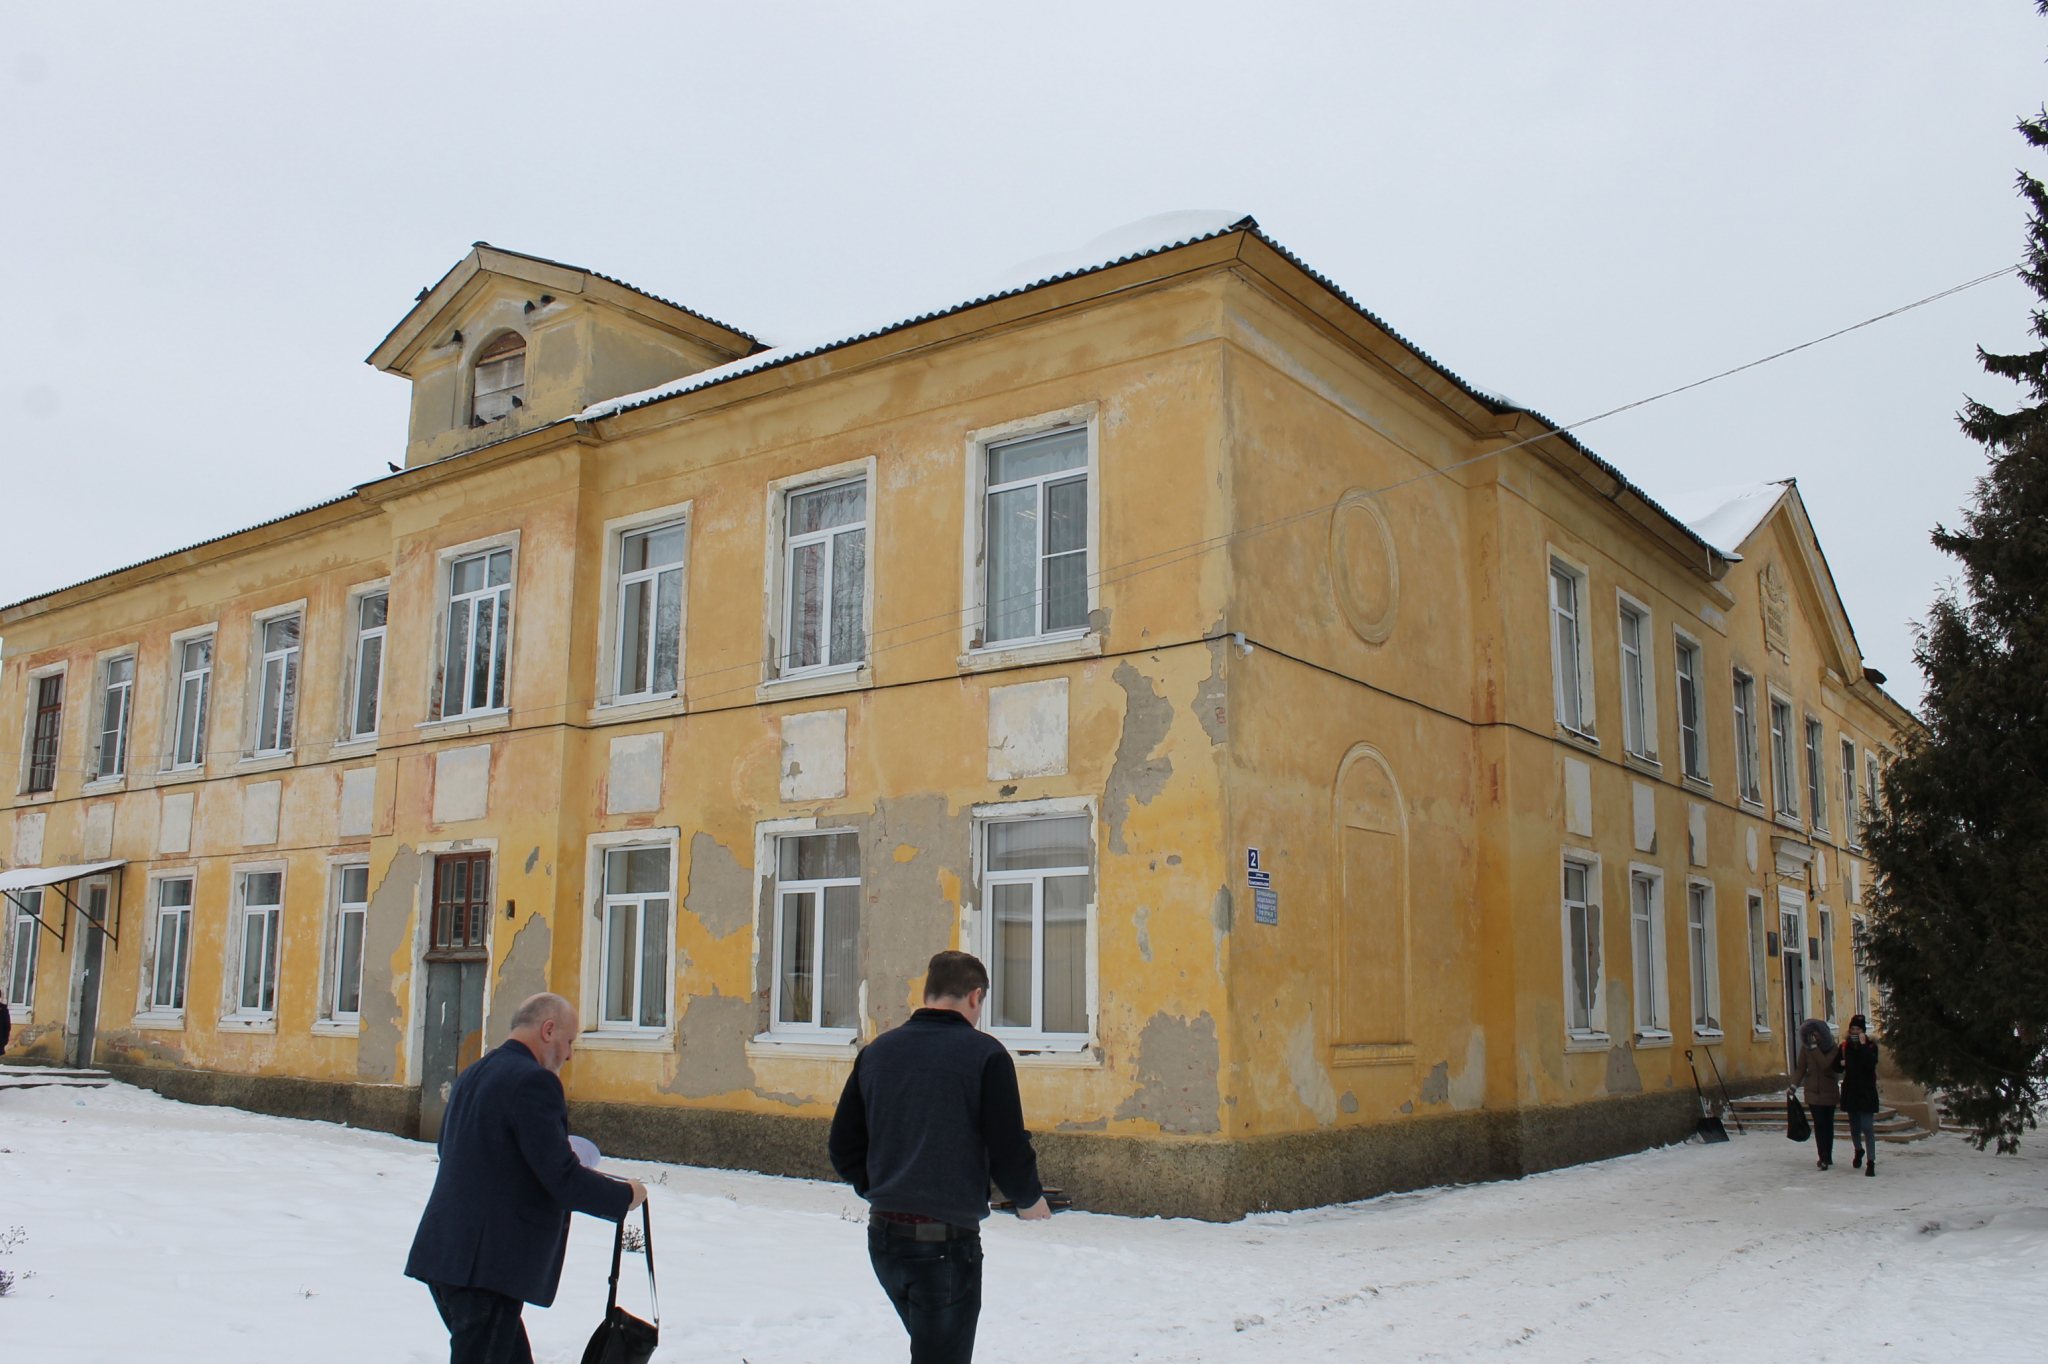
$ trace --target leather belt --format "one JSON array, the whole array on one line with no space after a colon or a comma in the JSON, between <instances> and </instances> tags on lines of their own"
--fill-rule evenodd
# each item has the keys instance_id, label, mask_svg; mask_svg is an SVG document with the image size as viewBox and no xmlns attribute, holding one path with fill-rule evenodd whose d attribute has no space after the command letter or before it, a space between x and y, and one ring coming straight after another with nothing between
<instances>
[{"instance_id":1,"label":"leather belt","mask_svg":"<svg viewBox=\"0 0 2048 1364\"><path fill-rule=\"evenodd\" d=\"M940 1242L978 1238L980 1228L961 1226L940 1221L904 1222L889 1218L877 1213L871 1213L869 1223L870 1229L879 1230L888 1235L924 1242Z\"/></svg>"}]
</instances>

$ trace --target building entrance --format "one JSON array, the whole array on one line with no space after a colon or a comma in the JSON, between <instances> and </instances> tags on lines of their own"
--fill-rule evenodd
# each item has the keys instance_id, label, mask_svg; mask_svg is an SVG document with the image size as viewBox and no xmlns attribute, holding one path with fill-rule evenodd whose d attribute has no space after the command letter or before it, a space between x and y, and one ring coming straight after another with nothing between
<instances>
[{"instance_id":1,"label":"building entrance","mask_svg":"<svg viewBox=\"0 0 2048 1364\"><path fill-rule=\"evenodd\" d=\"M426 979L421 1082L420 1139L436 1141L455 1077L481 1055L489 949L491 859L488 853L441 854L435 861L432 924L423 963Z\"/></svg>"},{"instance_id":2,"label":"building entrance","mask_svg":"<svg viewBox=\"0 0 2048 1364\"><path fill-rule=\"evenodd\" d=\"M1806 938L1803 925L1805 904L1803 893L1780 889L1781 953L1784 992L1786 1057L1788 1072L1796 1063L1800 1046L1799 1031L1801 1024L1809 1017L1806 972Z\"/></svg>"},{"instance_id":3,"label":"building entrance","mask_svg":"<svg viewBox=\"0 0 2048 1364\"><path fill-rule=\"evenodd\" d=\"M70 1065L79 1068L92 1068L103 963L105 933L103 927L108 921L109 886L103 882L88 885L85 889L85 910L91 921L78 925L81 936L78 981L77 1023L74 1034Z\"/></svg>"}]
</instances>

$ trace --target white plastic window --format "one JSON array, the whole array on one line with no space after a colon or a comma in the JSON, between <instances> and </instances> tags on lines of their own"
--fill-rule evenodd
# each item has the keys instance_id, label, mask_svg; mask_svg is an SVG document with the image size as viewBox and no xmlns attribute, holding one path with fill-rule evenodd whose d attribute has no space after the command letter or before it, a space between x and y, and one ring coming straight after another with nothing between
<instances>
[{"instance_id":1,"label":"white plastic window","mask_svg":"<svg viewBox=\"0 0 2048 1364\"><path fill-rule=\"evenodd\" d=\"M1692 1025L1695 1035L1719 1035L1721 1031L1717 960L1717 929L1712 887L1695 883L1687 886L1687 931L1691 973Z\"/></svg>"},{"instance_id":2,"label":"white plastic window","mask_svg":"<svg viewBox=\"0 0 2048 1364\"><path fill-rule=\"evenodd\" d=\"M1558 722L1567 729L1580 733L1587 732L1583 671L1584 640L1581 607L1583 580L1578 574L1561 563L1553 560L1550 572L1550 583L1555 700Z\"/></svg>"},{"instance_id":3,"label":"white plastic window","mask_svg":"<svg viewBox=\"0 0 2048 1364\"><path fill-rule=\"evenodd\" d=\"M450 590L445 658L439 699L441 719L504 709L511 619L511 550L497 549L458 559L450 567Z\"/></svg>"},{"instance_id":4,"label":"white plastic window","mask_svg":"<svg viewBox=\"0 0 2048 1364\"><path fill-rule=\"evenodd\" d=\"M178 769L199 767L205 762L212 667L213 639L209 636L185 641L177 646L178 674L172 767Z\"/></svg>"},{"instance_id":5,"label":"white plastic window","mask_svg":"<svg viewBox=\"0 0 2048 1364\"><path fill-rule=\"evenodd\" d=\"M1662 966L1663 950L1660 886L1656 877L1634 872L1630 878L1630 906L1634 993L1634 1020L1638 1036L1659 1036L1668 1034L1668 1002L1665 998Z\"/></svg>"},{"instance_id":6,"label":"white plastic window","mask_svg":"<svg viewBox=\"0 0 2048 1364\"><path fill-rule=\"evenodd\" d=\"M135 656L129 655L107 660L101 702L99 744L94 774L99 780L119 777L125 773L132 714L135 667Z\"/></svg>"},{"instance_id":7,"label":"white plastic window","mask_svg":"<svg viewBox=\"0 0 2048 1364\"><path fill-rule=\"evenodd\" d=\"M1734 726L1739 794L1741 799L1760 805L1762 800L1760 782L1755 681L1747 674L1737 670L1733 675Z\"/></svg>"},{"instance_id":8,"label":"white plastic window","mask_svg":"<svg viewBox=\"0 0 2048 1364\"><path fill-rule=\"evenodd\" d=\"M1600 1000L1602 957L1600 908L1592 893L1594 871L1587 864L1567 861L1563 869L1563 904L1568 965L1567 987L1570 1031L1575 1034L1602 1035L1607 1031Z\"/></svg>"},{"instance_id":9,"label":"white plastic window","mask_svg":"<svg viewBox=\"0 0 2048 1364\"><path fill-rule=\"evenodd\" d=\"M1788 703L1773 698L1770 703L1770 739L1774 784L1775 808L1778 814L1797 820L1800 815L1797 771L1795 764L1792 708Z\"/></svg>"},{"instance_id":10,"label":"white plastic window","mask_svg":"<svg viewBox=\"0 0 2048 1364\"><path fill-rule=\"evenodd\" d=\"M984 643L992 644L1084 632L1088 622L1088 437L1084 427L991 446L986 450L985 535L986 573Z\"/></svg>"},{"instance_id":11,"label":"white plastic window","mask_svg":"<svg viewBox=\"0 0 2048 1364\"><path fill-rule=\"evenodd\" d=\"M617 698L638 700L672 696L679 691L686 526L681 522L623 533L620 543Z\"/></svg>"},{"instance_id":12,"label":"white plastic window","mask_svg":"<svg viewBox=\"0 0 2048 1364\"><path fill-rule=\"evenodd\" d=\"M1643 758L1654 758L1653 712L1649 695L1649 675L1644 652L1648 623L1644 613L1625 603L1619 610L1624 744L1630 754Z\"/></svg>"},{"instance_id":13,"label":"white plastic window","mask_svg":"<svg viewBox=\"0 0 2048 1364\"><path fill-rule=\"evenodd\" d=\"M380 721L382 668L388 613L388 594L380 592L365 595L358 599L356 609L356 646L354 652L354 672L350 688L349 726L352 739L374 738L379 732Z\"/></svg>"},{"instance_id":14,"label":"white plastic window","mask_svg":"<svg viewBox=\"0 0 2048 1364\"><path fill-rule=\"evenodd\" d=\"M866 480L856 480L788 493L786 516L784 644L779 670L783 677L856 666L865 659Z\"/></svg>"},{"instance_id":15,"label":"white plastic window","mask_svg":"<svg viewBox=\"0 0 2048 1364\"><path fill-rule=\"evenodd\" d=\"M333 974L333 991L329 1001L329 1017L342 1020L357 1019L360 1012L363 951L368 904L368 866L348 865L339 868L337 874L337 901L334 925Z\"/></svg>"},{"instance_id":16,"label":"white plastic window","mask_svg":"<svg viewBox=\"0 0 2048 1364\"><path fill-rule=\"evenodd\" d=\"M191 878L166 878L156 881L157 898L150 1007L153 1012L176 1013L184 1011L189 965L193 891Z\"/></svg>"},{"instance_id":17,"label":"white plastic window","mask_svg":"<svg viewBox=\"0 0 2048 1364\"><path fill-rule=\"evenodd\" d=\"M668 846L611 848L605 854L603 915L602 1026L613 1030L660 1029L668 1025L668 946L670 938L671 858Z\"/></svg>"},{"instance_id":18,"label":"white plastic window","mask_svg":"<svg viewBox=\"0 0 2048 1364\"><path fill-rule=\"evenodd\" d=\"M1080 816L996 822L986 825L985 890L992 984L987 1017L993 1030L1032 1034L1087 1034L1088 908L1090 885L1090 819Z\"/></svg>"},{"instance_id":19,"label":"white plastic window","mask_svg":"<svg viewBox=\"0 0 2048 1364\"><path fill-rule=\"evenodd\" d=\"M301 635L301 618L295 614L263 620L259 625L262 652L260 660L260 696L255 752L262 755L289 751L293 745L293 731L297 698Z\"/></svg>"},{"instance_id":20,"label":"white plastic window","mask_svg":"<svg viewBox=\"0 0 2048 1364\"><path fill-rule=\"evenodd\" d=\"M266 1017L275 1014L280 942L282 872L246 872L242 878L242 912L239 973L236 1013Z\"/></svg>"},{"instance_id":21,"label":"white plastic window","mask_svg":"<svg viewBox=\"0 0 2048 1364\"><path fill-rule=\"evenodd\" d=\"M858 1026L860 976L858 950L861 884L857 835L849 832L787 836L778 841L772 1030L779 1032L839 1031L848 1034Z\"/></svg>"},{"instance_id":22,"label":"white plastic window","mask_svg":"<svg viewBox=\"0 0 2048 1364\"><path fill-rule=\"evenodd\" d=\"M42 928L33 915L41 914L44 892L40 889L12 892L12 896L1 901L8 910L10 945L8 1002L18 1011L25 1013L32 1010Z\"/></svg>"}]
</instances>

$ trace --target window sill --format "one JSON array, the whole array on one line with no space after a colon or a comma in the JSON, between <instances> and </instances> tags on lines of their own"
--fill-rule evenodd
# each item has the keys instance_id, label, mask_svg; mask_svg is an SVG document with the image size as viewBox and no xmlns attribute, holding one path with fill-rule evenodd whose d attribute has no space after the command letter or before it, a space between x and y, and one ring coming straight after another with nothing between
<instances>
[{"instance_id":1,"label":"window sill","mask_svg":"<svg viewBox=\"0 0 2048 1364\"><path fill-rule=\"evenodd\" d=\"M576 1045L579 1050L634 1052L664 1052L675 1050L675 1034L670 1030L664 1029L630 1030L615 1031L595 1030L577 1035Z\"/></svg>"},{"instance_id":2,"label":"window sill","mask_svg":"<svg viewBox=\"0 0 2048 1364\"><path fill-rule=\"evenodd\" d=\"M1565 1051L1569 1053L1607 1052L1613 1044L1610 1036L1603 1033L1577 1033L1566 1035Z\"/></svg>"},{"instance_id":3,"label":"window sill","mask_svg":"<svg viewBox=\"0 0 2048 1364\"><path fill-rule=\"evenodd\" d=\"M1769 1041L1775 1036L1770 1028L1753 1028L1751 1038L1755 1041Z\"/></svg>"},{"instance_id":4,"label":"window sill","mask_svg":"<svg viewBox=\"0 0 2048 1364\"><path fill-rule=\"evenodd\" d=\"M1661 762L1653 755L1644 755L1624 751L1624 762L1628 767L1659 778L1665 776Z\"/></svg>"},{"instance_id":5,"label":"window sill","mask_svg":"<svg viewBox=\"0 0 2048 1364\"><path fill-rule=\"evenodd\" d=\"M805 1059L851 1062L857 1054L856 1035L849 1029L842 1038L834 1034L822 1033L810 1035L763 1033L750 1038L746 1045L747 1056L756 1058Z\"/></svg>"},{"instance_id":6,"label":"window sill","mask_svg":"<svg viewBox=\"0 0 2048 1364\"><path fill-rule=\"evenodd\" d=\"M858 665L804 673L796 676L778 678L756 686L756 700L763 703L786 699L794 699L838 692L873 688L874 682L873 671L866 663Z\"/></svg>"},{"instance_id":7,"label":"window sill","mask_svg":"<svg viewBox=\"0 0 2048 1364\"><path fill-rule=\"evenodd\" d=\"M376 752L379 740L379 735L370 735L352 739L337 741L329 747L329 758L345 758L361 755L367 755Z\"/></svg>"},{"instance_id":8,"label":"window sill","mask_svg":"<svg viewBox=\"0 0 2048 1364\"><path fill-rule=\"evenodd\" d=\"M431 740L499 730L508 727L511 713L509 708L476 713L454 718L423 722L415 727L422 739Z\"/></svg>"},{"instance_id":9,"label":"window sill","mask_svg":"<svg viewBox=\"0 0 2048 1364\"><path fill-rule=\"evenodd\" d=\"M235 775L275 770L291 766L295 761L295 751L280 752L246 756L237 761L230 770Z\"/></svg>"},{"instance_id":10,"label":"window sill","mask_svg":"<svg viewBox=\"0 0 2048 1364\"><path fill-rule=\"evenodd\" d=\"M1600 742L1597 734L1572 729L1559 722L1555 729L1555 737L1566 742L1597 754L1600 752Z\"/></svg>"},{"instance_id":11,"label":"window sill","mask_svg":"<svg viewBox=\"0 0 2048 1364\"><path fill-rule=\"evenodd\" d=\"M1743 812L1759 817L1767 817L1767 812L1761 801L1746 796L1738 797L1738 805Z\"/></svg>"},{"instance_id":12,"label":"window sill","mask_svg":"<svg viewBox=\"0 0 2048 1364\"><path fill-rule=\"evenodd\" d=\"M1807 835L1807 828L1803 820L1795 815L1790 815L1784 812L1778 812L1773 817L1773 821L1777 826L1797 833L1803 836Z\"/></svg>"},{"instance_id":13,"label":"window sill","mask_svg":"<svg viewBox=\"0 0 2048 1364\"><path fill-rule=\"evenodd\" d=\"M1712 796L1714 788L1707 778L1686 774L1681 777L1681 785L1687 790L1703 795Z\"/></svg>"},{"instance_id":14,"label":"window sill","mask_svg":"<svg viewBox=\"0 0 2048 1364\"><path fill-rule=\"evenodd\" d=\"M1101 633L1090 631L1084 633L1010 642L968 651L957 657L959 671L970 673L1001 670L1028 665L1101 656L1103 646Z\"/></svg>"},{"instance_id":15,"label":"window sill","mask_svg":"<svg viewBox=\"0 0 2048 1364\"><path fill-rule=\"evenodd\" d=\"M360 1019L346 1019L326 1018L315 1020L311 1026L311 1033L316 1036L355 1038L360 1034Z\"/></svg>"},{"instance_id":16,"label":"window sill","mask_svg":"<svg viewBox=\"0 0 2048 1364\"><path fill-rule=\"evenodd\" d=\"M153 784L159 786L178 784L203 780L209 775L203 765L171 769L158 772L154 777Z\"/></svg>"},{"instance_id":17,"label":"window sill","mask_svg":"<svg viewBox=\"0 0 2048 1364\"><path fill-rule=\"evenodd\" d=\"M1718 1029L1695 1028L1692 1033L1696 1040L1707 1042L1720 1042L1725 1041L1725 1033Z\"/></svg>"},{"instance_id":18,"label":"window sill","mask_svg":"<svg viewBox=\"0 0 2048 1364\"><path fill-rule=\"evenodd\" d=\"M1634 1049L1667 1049L1673 1046L1673 1035L1667 1031L1653 1030L1636 1033L1633 1037L1632 1041Z\"/></svg>"},{"instance_id":19,"label":"window sill","mask_svg":"<svg viewBox=\"0 0 2048 1364\"><path fill-rule=\"evenodd\" d=\"M586 711L586 723L593 725L625 723L682 714L687 710L687 700L681 693L643 699L623 700L594 704Z\"/></svg>"},{"instance_id":20,"label":"window sill","mask_svg":"<svg viewBox=\"0 0 2048 1364\"><path fill-rule=\"evenodd\" d=\"M992 1031L990 1035L995 1036L1018 1060L1039 1056L1056 1056L1082 1054L1092 1051L1093 1047L1088 1037L1081 1035L1024 1035L1006 1034Z\"/></svg>"},{"instance_id":21,"label":"window sill","mask_svg":"<svg viewBox=\"0 0 2048 1364\"><path fill-rule=\"evenodd\" d=\"M80 789L81 796L90 796L118 792L126 789L127 783L126 773L114 776L95 780L84 783Z\"/></svg>"},{"instance_id":22,"label":"window sill","mask_svg":"<svg viewBox=\"0 0 2048 1364\"><path fill-rule=\"evenodd\" d=\"M184 1031L186 1024L185 1014L181 1011L174 1012L160 1011L143 1011L132 1016L130 1026L139 1030L162 1031Z\"/></svg>"},{"instance_id":23,"label":"window sill","mask_svg":"<svg viewBox=\"0 0 2048 1364\"><path fill-rule=\"evenodd\" d=\"M218 1031L225 1032L272 1034L277 1033L277 1021L274 1015L231 1015L220 1018L218 1022Z\"/></svg>"},{"instance_id":24,"label":"window sill","mask_svg":"<svg viewBox=\"0 0 2048 1364\"><path fill-rule=\"evenodd\" d=\"M17 802L30 804L54 802L56 794L54 790L31 792L21 792L17 797Z\"/></svg>"}]
</instances>

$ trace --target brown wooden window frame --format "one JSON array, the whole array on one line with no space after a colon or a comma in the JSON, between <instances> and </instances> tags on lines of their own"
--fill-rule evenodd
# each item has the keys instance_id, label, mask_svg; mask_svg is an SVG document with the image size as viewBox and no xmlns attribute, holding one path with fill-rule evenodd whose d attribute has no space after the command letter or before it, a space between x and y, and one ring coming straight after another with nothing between
<instances>
[{"instance_id":1,"label":"brown wooden window frame","mask_svg":"<svg viewBox=\"0 0 2048 1364\"><path fill-rule=\"evenodd\" d=\"M487 852L440 853L435 859L430 954L441 957L483 956L488 951L488 926L491 916L491 854Z\"/></svg>"},{"instance_id":2,"label":"brown wooden window frame","mask_svg":"<svg viewBox=\"0 0 2048 1364\"><path fill-rule=\"evenodd\" d=\"M36 697L31 726L30 758L26 792L33 795L54 790L60 748L64 674L54 673L35 678Z\"/></svg>"}]
</instances>

